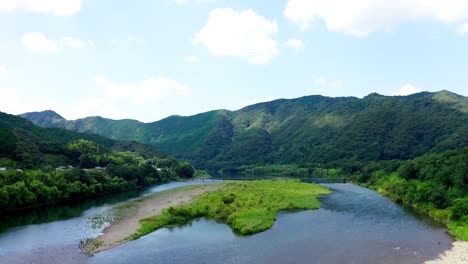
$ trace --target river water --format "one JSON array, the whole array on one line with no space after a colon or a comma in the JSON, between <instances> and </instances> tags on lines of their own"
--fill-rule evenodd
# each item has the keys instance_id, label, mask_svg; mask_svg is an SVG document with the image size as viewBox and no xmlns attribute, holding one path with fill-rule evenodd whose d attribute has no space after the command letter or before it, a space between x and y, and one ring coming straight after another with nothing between
<instances>
[{"instance_id":1,"label":"river water","mask_svg":"<svg viewBox=\"0 0 468 264\"><path fill-rule=\"evenodd\" d=\"M101 231L90 228L89 217L107 212L113 205L126 199L126 197L82 208L78 215L72 215L67 218L60 213L56 220L49 219L43 223L33 223L12 227L13 218L9 220L9 226L0 225L0 263L80 263L103 264L134 263L360 263L421 263L436 256L450 247L452 240L446 233L446 229L412 210L394 203L374 191L351 184L328 184L334 193L320 198L321 208L316 210L279 214L276 222L272 228L262 233L245 237L234 234L227 225L204 219L199 219L186 226L169 229L161 229L137 240L95 255L89 258L79 253L78 246L80 239L98 236ZM154 192L192 183L172 183L129 195L128 199Z\"/></svg>"}]
</instances>

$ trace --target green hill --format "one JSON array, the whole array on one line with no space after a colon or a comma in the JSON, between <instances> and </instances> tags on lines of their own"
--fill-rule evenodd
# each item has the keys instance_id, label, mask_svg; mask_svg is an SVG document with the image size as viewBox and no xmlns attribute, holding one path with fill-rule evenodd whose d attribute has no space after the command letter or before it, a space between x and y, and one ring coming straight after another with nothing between
<instances>
[{"instance_id":1,"label":"green hill","mask_svg":"<svg viewBox=\"0 0 468 264\"><path fill-rule=\"evenodd\" d=\"M154 147L146 146L136 142L124 141L117 141L97 135L87 134L56 128L45 128L37 126L26 119L0 112L0 211L37 206L108 193L121 191L137 187L146 186L180 178L187 178L193 176L193 169L191 165L185 162L180 163L164 154ZM60 120L58 115L48 111L45 116L37 115L38 120Z\"/></svg>"},{"instance_id":2,"label":"green hill","mask_svg":"<svg viewBox=\"0 0 468 264\"><path fill-rule=\"evenodd\" d=\"M115 139L132 140L155 146L175 157L193 162L196 166L214 170L249 165L290 164L335 164L349 160L371 161L396 159L405 160L414 158L430 152L442 152L446 150L460 149L468 145L468 98L446 91L434 93L425 92L408 96L385 96L373 93L363 98L345 97L333 98L321 96L310 96L287 100L283 99L249 106L237 111L218 110L187 117L174 116L152 123L143 123L133 120L112 120L99 117L90 117L71 121L60 119L58 115L49 111L40 113L27 113L22 116L41 126L65 128L81 132L98 134Z\"/></svg>"}]
</instances>

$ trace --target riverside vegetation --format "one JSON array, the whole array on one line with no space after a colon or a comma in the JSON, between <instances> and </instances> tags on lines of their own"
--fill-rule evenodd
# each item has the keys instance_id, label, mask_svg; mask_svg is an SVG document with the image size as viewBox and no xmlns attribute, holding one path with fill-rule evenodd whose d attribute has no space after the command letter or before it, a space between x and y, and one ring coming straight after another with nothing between
<instances>
[{"instance_id":1,"label":"riverside vegetation","mask_svg":"<svg viewBox=\"0 0 468 264\"><path fill-rule=\"evenodd\" d=\"M185 224L196 218L205 217L227 224L237 233L244 235L254 234L268 229L272 226L279 211L316 209L320 206L317 198L319 195L332 193L329 189L325 187L313 184L300 182L292 180L261 180L259 181L237 182L225 183L222 187L214 191L206 192L188 204L172 206L164 210L161 214L140 220L141 227L135 234L131 235L130 239L136 239L160 228Z\"/></svg>"},{"instance_id":2,"label":"riverside vegetation","mask_svg":"<svg viewBox=\"0 0 468 264\"><path fill-rule=\"evenodd\" d=\"M66 201L72 199L88 197L108 193L118 192L137 187L141 187L183 178L193 177L194 169L188 162L179 162L161 153L153 147L149 147L135 142L120 142L94 135L88 135L60 129L47 129L38 127L22 118L0 113L0 164L5 170L0 172L0 211L14 210L20 208L29 207ZM57 170L59 166L65 167Z\"/></svg>"},{"instance_id":3,"label":"riverside vegetation","mask_svg":"<svg viewBox=\"0 0 468 264\"><path fill-rule=\"evenodd\" d=\"M427 214L439 222L446 224L453 236L468 241L468 146L460 150L451 150L441 153L429 153L420 157L404 161L400 160L392 160L368 162L360 161L356 158L322 167L315 167L311 165L298 164L288 165L246 166L242 166L235 169L227 169L220 171L225 175L233 174L237 177L246 176L244 177L283 176L302 178L342 178L376 190L398 203L402 203L413 206L420 211Z\"/></svg>"},{"instance_id":4,"label":"riverside vegetation","mask_svg":"<svg viewBox=\"0 0 468 264\"><path fill-rule=\"evenodd\" d=\"M58 127L107 136L115 139L132 140L156 146L176 157L192 162L199 168L215 173L236 174L241 173L270 176L317 177L344 177L377 190L398 202L410 204L449 226L453 235L467 240L468 177L466 149L468 145L468 98L448 91L432 93L425 92L406 96L385 96L373 93L361 99L352 97L331 98L320 96L309 96L288 100L283 99L252 105L236 111L219 110L187 117L174 116L152 123L142 123L135 120L111 120L99 117L92 117L69 121L51 111L21 115L39 125L47 127Z\"/></svg>"},{"instance_id":5,"label":"riverside vegetation","mask_svg":"<svg viewBox=\"0 0 468 264\"><path fill-rule=\"evenodd\" d=\"M395 160L365 163L354 160L343 165L342 173L352 180L374 189L398 202L408 204L429 215L435 219L447 225L451 234L468 242L468 147L457 151L448 151L438 154L427 154L412 160L403 161Z\"/></svg>"}]
</instances>

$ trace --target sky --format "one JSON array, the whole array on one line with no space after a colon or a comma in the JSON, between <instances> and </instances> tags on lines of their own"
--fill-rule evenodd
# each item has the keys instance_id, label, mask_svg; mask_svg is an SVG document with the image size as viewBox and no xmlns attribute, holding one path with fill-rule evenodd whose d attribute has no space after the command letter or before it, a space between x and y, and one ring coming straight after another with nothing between
<instances>
[{"instance_id":1,"label":"sky","mask_svg":"<svg viewBox=\"0 0 468 264\"><path fill-rule=\"evenodd\" d=\"M146 122L159 120L171 115L191 115L217 109L236 110L251 104L282 98L293 98L317 94L334 97L347 96L363 97L374 92L385 95L406 95L422 91L448 90L468 96L468 0L458 0L243 0L0 0L0 111L15 114L33 111L54 110L69 120L97 115L114 119L130 118Z\"/></svg>"}]
</instances>

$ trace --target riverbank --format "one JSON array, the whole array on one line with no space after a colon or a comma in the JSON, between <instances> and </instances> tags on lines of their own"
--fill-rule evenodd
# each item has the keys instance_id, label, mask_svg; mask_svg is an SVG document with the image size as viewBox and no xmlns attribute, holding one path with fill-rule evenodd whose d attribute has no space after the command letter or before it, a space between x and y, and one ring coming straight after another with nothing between
<instances>
[{"instance_id":1,"label":"riverbank","mask_svg":"<svg viewBox=\"0 0 468 264\"><path fill-rule=\"evenodd\" d=\"M88 240L82 248L83 252L89 255L92 255L98 252L118 246L131 240L130 236L138 231L141 225L140 220L151 216L158 215L165 209L174 206L190 202L196 197L205 192L215 190L221 187L223 184L212 184L208 185L200 185L183 187L154 194L116 207L115 212L117 215L117 220L108 227L104 229L103 235L96 238Z\"/></svg>"},{"instance_id":2,"label":"riverbank","mask_svg":"<svg viewBox=\"0 0 468 264\"><path fill-rule=\"evenodd\" d=\"M303 210L318 209L320 205L317 199L319 195L332 193L328 188L314 184L304 183L293 180L262 180L264 181L234 182L187 187L157 194L119 206L115 209L121 219L113 223L104 230L104 234L98 238L87 241L83 248L84 252L90 255L119 245L150 233L160 228L184 224L201 217L207 217L228 224L236 233L247 235L261 232L270 228L276 220L278 212L290 210Z\"/></svg>"},{"instance_id":3,"label":"riverbank","mask_svg":"<svg viewBox=\"0 0 468 264\"><path fill-rule=\"evenodd\" d=\"M167 210L164 210L162 214L140 220L142 227L131 238L136 239L150 233L160 228L177 225L185 224L196 218L205 217L224 223L230 226L233 231L241 235L249 235L261 232L270 228L275 222L277 215L280 211L305 210L318 209L320 204L317 198L320 195L331 193L330 189L326 187L308 183L304 183L297 180L260 180L256 181L246 181L225 183L224 187L212 192L208 192L200 197L190 204L172 207Z\"/></svg>"},{"instance_id":4,"label":"riverbank","mask_svg":"<svg viewBox=\"0 0 468 264\"><path fill-rule=\"evenodd\" d=\"M439 255L437 259L424 262L426 263L424 264L463 264L468 263L468 242L464 241L455 241L453 244L452 248L446 251Z\"/></svg>"}]
</instances>

